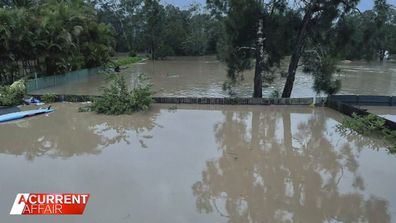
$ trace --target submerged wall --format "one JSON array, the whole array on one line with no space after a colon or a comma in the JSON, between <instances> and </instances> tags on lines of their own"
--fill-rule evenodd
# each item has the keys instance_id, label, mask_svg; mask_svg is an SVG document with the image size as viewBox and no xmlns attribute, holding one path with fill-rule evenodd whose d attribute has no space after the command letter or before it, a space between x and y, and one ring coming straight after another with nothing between
<instances>
[{"instance_id":1,"label":"submerged wall","mask_svg":"<svg viewBox=\"0 0 396 223\"><path fill-rule=\"evenodd\" d=\"M327 99L326 106L338 111L346 115L350 116L354 113L361 116L366 116L372 114L385 121L385 126L392 130L396 130L396 122L387 119L372 113L368 112L365 110L354 106L396 106L396 97L388 96L370 96L348 95L334 95L336 96L331 96Z\"/></svg>"},{"instance_id":2,"label":"submerged wall","mask_svg":"<svg viewBox=\"0 0 396 223\"><path fill-rule=\"evenodd\" d=\"M208 104L231 105L310 105L314 103L314 98L276 98L272 99L266 98L208 98L186 97L153 97L154 103L179 104ZM56 95L57 101L60 102L81 102L92 101L99 96L70 95ZM321 97L316 98L316 103L324 105L327 98ZM32 94L30 95L39 98L43 96L39 94Z\"/></svg>"},{"instance_id":3,"label":"submerged wall","mask_svg":"<svg viewBox=\"0 0 396 223\"><path fill-rule=\"evenodd\" d=\"M383 96L363 95L335 95L330 97L333 100L340 101L347 104L363 106L396 106L396 97L392 96Z\"/></svg>"}]
</instances>

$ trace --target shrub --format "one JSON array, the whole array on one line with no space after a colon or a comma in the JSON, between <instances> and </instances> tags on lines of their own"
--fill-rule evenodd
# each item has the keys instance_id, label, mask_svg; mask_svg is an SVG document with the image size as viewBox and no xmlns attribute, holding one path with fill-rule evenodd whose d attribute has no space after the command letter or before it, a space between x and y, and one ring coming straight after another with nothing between
<instances>
[{"instance_id":1,"label":"shrub","mask_svg":"<svg viewBox=\"0 0 396 223\"><path fill-rule=\"evenodd\" d=\"M21 104L22 101L25 94L26 90L25 84L23 80L20 80L15 82L10 86L4 86L0 87L0 106L13 106Z\"/></svg>"},{"instance_id":2,"label":"shrub","mask_svg":"<svg viewBox=\"0 0 396 223\"><path fill-rule=\"evenodd\" d=\"M43 102L47 103L51 103L56 102L57 96L54 94L46 94L41 97L41 98Z\"/></svg>"},{"instance_id":3,"label":"shrub","mask_svg":"<svg viewBox=\"0 0 396 223\"><path fill-rule=\"evenodd\" d=\"M136 51L133 51L133 50L129 52L128 55L130 57L136 57L137 55Z\"/></svg>"},{"instance_id":4,"label":"shrub","mask_svg":"<svg viewBox=\"0 0 396 223\"><path fill-rule=\"evenodd\" d=\"M149 109L153 101L152 98L151 84L145 84L146 80L141 74L139 77L139 82L133 90L129 91L124 78L125 77L117 75L118 76L114 76L111 84L109 88L104 88L103 95L94 101L90 108L94 112L110 115L115 115L128 114L139 111L144 111Z\"/></svg>"}]
</instances>

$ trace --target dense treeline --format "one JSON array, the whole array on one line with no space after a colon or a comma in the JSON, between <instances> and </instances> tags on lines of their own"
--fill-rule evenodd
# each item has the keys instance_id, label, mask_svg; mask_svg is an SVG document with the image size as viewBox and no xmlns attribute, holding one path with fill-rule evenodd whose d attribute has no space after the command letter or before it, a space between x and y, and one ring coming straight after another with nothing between
<instances>
[{"instance_id":1,"label":"dense treeline","mask_svg":"<svg viewBox=\"0 0 396 223\"><path fill-rule=\"evenodd\" d=\"M163 4L158 0L0 0L0 84L8 83L35 72L50 75L72 70L99 66L107 63L114 52L127 52L133 56L139 53L144 53L154 60L161 59L172 56L216 54L227 64L229 80L224 86L229 89L242 78L241 73L247 69L255 68L254 89L254 97L262 97L262 83L274 80L274 76L282 72L287 80L281 97L291 97L296 72L299 67L303 67L304 71L314 76L314 89L319 93L334 94L340 87L340 82L333 78L338 61L346 59L354 60L359 59L383 61L389 53L396 53L396 10L384 0L374 0L375 8L361 13L357 8L358 0L207 0L207 6L193 5L185 10L172 5ZM286 71L279 70L280 61L286 58L289 64Z\"/></svg>"},{"instance_id":2,"label":"dense treeline","mask_svg":"<svg viewBox=\"0 0 396 223\"><path fill-rule=\"evenodd\" d=\"M389 54L396 54L396 11L394 7L386 3L386 0L376 0L374 9L362 12L354 12L341 17L336 30L342 38L339 39L338 45L343 45L343 47L337 47L341 49L341 57L350 60L362 59L370 61L371 60L378 60L383 61L387 50Z\"/></svg>"},{"instance_id":3,"label":"dense treeline","mask_svg":"<svg viewBox=\"0 0 396 223\"><path fill-rule=\"evenodd\" d=\"M12 82L19 78L32 74L33 72L44 73L49 75L77 69L95 67L105 63L113 52L114 39L113 36L113 28L109 25L104 24L97 21L95 9L93 5L89 4L82 0L59 1L53 0L45 0L39 1L25 0L23 1L2 1L0 11L0 83L4 84Z\"/></svg>"},{"instance_id":4,"label":"dense treeline","mask_svg":"<svg viewBox=\"0 0 396 223\"><path fill-rule=\"evenodd\" d=\"M112 24L116 31L117 35L117 51L124 52L144 52L150 55L151 59L161 59L167 56L171 56L215 54L219 37L221 34L221 23L217 20L212 19L208 13L204 13L202 7L198 5L193 5L187 9L181 9L172 5L162 5L159 0L123 0L117 1L99 0L95 3L98 11L98 15L101 22Z\"/></svg>"}]
</instances>

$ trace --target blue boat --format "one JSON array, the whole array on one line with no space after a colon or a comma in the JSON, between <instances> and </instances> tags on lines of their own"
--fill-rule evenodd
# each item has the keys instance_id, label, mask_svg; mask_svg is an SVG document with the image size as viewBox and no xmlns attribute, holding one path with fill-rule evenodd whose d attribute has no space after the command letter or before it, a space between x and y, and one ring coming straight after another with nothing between
<instances>
[{"instance_id":1,"label":"blue boat","mask_svg":"<svg viewBox=\"0 0 396 223\"><path fill-rule=\"evenodd\" d=\"M26 111L16 112L3 115L0 115L0 123L5 122L21 119L38 115L49 113L54 111L55 110L50 107L44 109L42 108L34 110L30 110Z\"/></svg>"}]
</instances>

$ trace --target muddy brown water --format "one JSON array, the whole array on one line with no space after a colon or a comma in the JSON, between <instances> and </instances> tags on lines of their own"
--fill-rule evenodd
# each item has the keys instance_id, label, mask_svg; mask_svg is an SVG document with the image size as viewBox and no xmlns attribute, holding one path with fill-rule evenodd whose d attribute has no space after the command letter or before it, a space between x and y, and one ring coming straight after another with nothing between
<instances>
[{"instance_id":1,"label":"muddy brown water","mask_svg":"<svg viewBox=\"0 0 396 223\"><path fill-rule=\"evenodd\" d=\"M396 157L389 154L380 142L364 137L345 136L337 132L335 127L343 117L340 113L326 108L314 108L299 106L196 106L178 105L178 110L169 109L170 105L155 105L149 112L113 117L77 112L78 104L54 104L56 111L50 114L0 125L0 222L172 222L379 222L383 223L396 221L396 172ZM92 193L83 216L48 216L44 217L30 216L8 216L16 192L57 192Z\"/></svg>"},{"instance_id":2,"label":"muddy brown water","mask_svg":"<svg viewBox=\"0 0 396 223\"><path fill-rule=\"evenodd\" d=\"M177 57L162 61L147 61L133 65L122 72L126 78L129 86L134 86L138 74L145 74L150 78L157 96L192 97L225 97L229 96L228 91L223 91L223 84L227 79L227 68L213 56L206 56L202 57ZM389 62L383 64L359 62L339 64L340 73L334 76L342 81L343 86L339 94L357 94L380 95L396 95L396 64ZM100 94L100 87L106 86L107 82L103 75L96 75L80 81L31 92L40 94L47 93L91 95L96 95ZM316 94L312 89L312 76L298 71L292 95L292 97L311 97ZM253 71L247 71L243 73L244 79L238 86L234 88L236 96L243 97L251 97L253 86ZM272 84L264 85L263 94L268 97L275 91L282 92L285 78L277 77ZM287 70L287 63L283 62L281 68L283 70Z\"/></svg>"}]
</instances>

